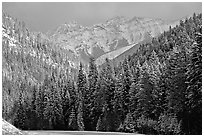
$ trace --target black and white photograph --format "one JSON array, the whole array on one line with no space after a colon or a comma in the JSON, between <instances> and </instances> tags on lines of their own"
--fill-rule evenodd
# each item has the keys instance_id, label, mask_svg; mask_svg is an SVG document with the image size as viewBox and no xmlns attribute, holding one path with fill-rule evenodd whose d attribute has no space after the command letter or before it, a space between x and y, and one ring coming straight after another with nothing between
<instances>
[{"instance_id":1,"label":"black and white photograph","mask_svg":"<svg viewBox=\"0 0 204 137\"><path fill-rule=\"evenodd\" d=\"M2 118L2 135L136 135L202 135L202 2L163 2L113 1L109 2L97 1L81 1L73 2L69 1L29 2L10 2L2 1L2 46L1 50L2 72L1 98Z\"/></svg>"}]
</instances>

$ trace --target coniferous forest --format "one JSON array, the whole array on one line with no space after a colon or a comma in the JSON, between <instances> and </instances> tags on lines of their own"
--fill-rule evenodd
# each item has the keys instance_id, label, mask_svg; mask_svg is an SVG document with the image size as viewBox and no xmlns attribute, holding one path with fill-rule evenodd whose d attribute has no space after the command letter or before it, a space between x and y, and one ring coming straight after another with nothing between
<instances>
[{"instance_id":1,"label":"coniferous forest","mask_svg":"<svg viewBox=\"0 0 204 137\"><path fill-rule=\"evenodd\" d=\"M99 66L95 65L95 59L91 58L88 67L81 62L77 70L71 70L68 65L67 54L52 43L39 35L35 35L26 28L25 23L11 17L3 12L2 22L4 31L6 32L2 39L2 80L2 115L4 119L10 122L19 129L26 130L62 130L95 131L124 132L146 134L165 134L169 135L178 134L202 134L202 14L195 14L190 17L180 21L180 24L173 28L170 26L168 31L166 31L148 43L140 45L138 50L133 54L128 56L118 64L114 64L111 60L107 59L103 65ZM15 43L11 43L10 39L15 39Z\"/></svg>"}]
</instances>

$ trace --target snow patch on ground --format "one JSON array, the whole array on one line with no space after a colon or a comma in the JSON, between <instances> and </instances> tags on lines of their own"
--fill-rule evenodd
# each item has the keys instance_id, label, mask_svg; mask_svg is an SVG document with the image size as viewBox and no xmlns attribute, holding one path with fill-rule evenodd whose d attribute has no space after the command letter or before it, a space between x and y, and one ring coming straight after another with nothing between
<instances>
[{"instance_id":1,"label":"snow patch on ground","mask_svg":"<svg viewBox=\"0 0 204 137\"><path fill-rule=\"evenodd\" d=\"M23 132L18 129L14 126L6 121L7 120L2 119L2 134L5 135L23 135Z\"/></svg>"},{"instance_id":2,"label":"snow patch on ground","mask_svg":"<svg viewBox=\"0 0 204 137\"><path fill-rule=\"evenodd\" d=\"M111 60L115 58L129 49L136 45L137 44L132 44L132 45L124 47L114 51L108 53L101 56L96 60L96 64L99 65L103 64L104 63L106 58L110 59Z\"/></svg>"}]
</instances>

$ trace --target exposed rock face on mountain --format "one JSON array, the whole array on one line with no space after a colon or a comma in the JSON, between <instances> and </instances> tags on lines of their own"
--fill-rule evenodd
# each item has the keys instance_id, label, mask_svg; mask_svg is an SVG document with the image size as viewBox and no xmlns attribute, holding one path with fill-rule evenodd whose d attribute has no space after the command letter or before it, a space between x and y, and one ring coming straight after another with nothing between
<instances>
[{"instance_id":1,"label":"exposed rock face on mountain","mask_svg":"<svg viewBox=\"0 0 204 137\"><path fill-rule=\"evenodd\" d=\"M129 47L142 41L149 40L153 37L155 37L167 30L168 30L170 26L174 27L179 22L175 22L164 21L160 19L141 18L135 17L130 19L123 17L116 17L111 19L110 19L104 23L95 25L91 27L84 27L79 25L75 22L68 24L64 24L58 27L55 31L48 33L49 38L54 44L64 48L68 50L82 61L82 62L87 63L89 59L89 56L93 56L96 58L107 58L105 54L111 59L126 51ZM99 61L97 62L101 62L101 59Z\"/></svg>"},{"instance_id":2,"label":"exposed rock face on mountain","mask_svg":"<svg viewBox=\"0 0 204 137\"><path fill-rule=\"evenodd\" d=\"M75 22L70 23L61 25L54 30L49 32L46 34L34 32L31 32L27 29L22 29L26 25L22 24L18 29L17 21L12 18L8 16L4 15L3 21L2 38L3 42L10 47L10 49L20 52L22 48L23 50L28 55L36 58L36 55L41 56L42 60L47 64L52 66L56 64L56 54L60 54L64 59L71 68L75 69L78 65L80 61L85 64L88 64L90 56L94 56L98 65L103 64L105 58L113 59L117 57L122 54L125 55L127 50L137 49L138 43L151 41L152 37L155 37L167 30L168 30L170 25L173 27L179 22L173 21L174 22L164 21L160 19L141 18L135 17L130 19L123 17L116 17L108 20L104 23L94 25L91 27L84 27L80 25ZM20 41L26 41L25 43L21 43ZM4 22L7 20L8 23ZM41 43L40 45L36 43ZM25 40L21 39L24 38ZM26 45L28 46L21 46Z\"/></svg>"}]
</instances>

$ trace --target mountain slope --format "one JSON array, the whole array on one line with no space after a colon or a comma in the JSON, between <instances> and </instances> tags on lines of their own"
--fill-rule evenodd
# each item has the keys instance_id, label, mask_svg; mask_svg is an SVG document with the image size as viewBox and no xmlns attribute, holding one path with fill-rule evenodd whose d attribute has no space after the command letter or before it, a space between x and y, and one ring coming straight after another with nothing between
<instances>
[{"instance_id":1,"label":"mountain slope","mask_svg":"<svg viewBox=\"0 0 204 137\"><path fill-rule=\"evenodd\" d=\"M97 57L96 64L98 65L102 65L104 63L106 58L107 58L111 60L115 58L127 50L133 47L134 46L136 45L134 44L132 44L132 45L120 48L121 49L115 50L113 51L103 55L98 58Z\"/></svg>"},{"instance_id":2,"label":"mountain slope","mask_svg":"<svg viewBox=\"0 0 204 137\"><path fill-rule=\"evenodd\" d=\"M174 26L179 23L176 21L172 22L166 21L159 19L141 18L135 17L130 19L123 17L116 17L108 20L104 23L94 25L91 27L84 27L74 22L67 24L63 24L58 27L53 31L46 34L41 33L31 32L26 28L22 29L24 25L22 24L19 28L15 20L8 16L3 18L3 42L7 42L11 50L15 49L17 53L24 49L25 54L35 58L37 58L34 56L40 54L42 60L48 65L52 65L56 64L56 55L61 56L60 54L62 54L70 68L77 68L80 61L84 63L84 64L88 64L90 56L94 56L98 65L103 64L105 58L113 59L117 57L121 54L125 54L125 51L144 41L151 41L152 37L158 36L160 34L164 31L168 30L169 26ZM28 72L33 75L37 75L41 76L41 73L32 72ZM5 20L8 20L10 18L11 21L5 26ZM25 43L21 44L22 38L25 37ZM37 42L41 43L38 46ZM42 72L42 69L37 71ZM20 33L19 30L23 30ZM12 26L10 28L7 26ZM22 46L27 45L29 46ZM6 70L5 68L2 69Z\"/></svg>"},{"instance_id":3,"label":"mountain slope","mask_svg":"<svg viewBox=\"0 0 204 137\"><path fill-rule=\"evenodd\" d=\"M104 58L104 54L109 53L105 56L109 57L111 53L112 54L120 54L119 50L122 54L123 50L118 49L138 43L159 35L160 34L168 30L170 25L173 27L179 22L175 21L172 22L168 21L164 21L160 19L141 18L135 17L130 19L123 17L117 17L110 19L104 23L94 25L91 27L84 27L76 23L76 22L62 25L52 32L48 33L49 38L54 44L67 50L71 52L76 58L80 58L85 64L89 61L89 57L92 56L96 58L101 57L99 58ZM117 55L111 55L116 57ZM118 50L118 51L114 52L115 50Z\"/></svg>"}]
</instances>

